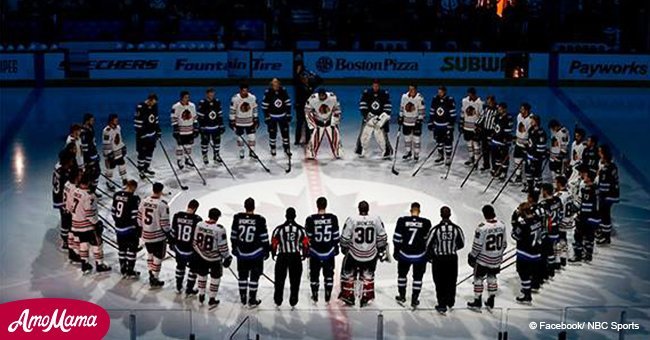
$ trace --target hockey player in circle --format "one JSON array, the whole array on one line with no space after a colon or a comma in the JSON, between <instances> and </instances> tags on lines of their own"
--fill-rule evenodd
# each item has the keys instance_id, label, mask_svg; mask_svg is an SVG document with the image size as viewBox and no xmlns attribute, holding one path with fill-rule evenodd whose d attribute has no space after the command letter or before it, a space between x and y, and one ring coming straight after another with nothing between
<instances>
[{"instance_id":1,"label":"hockey player in circle","mask_svg":"<svg viewBox=\"0 0 650 340\"><path fill-rule=\"evenodd\" d=\"M448 167L451 163L451 159L453 146L453 132L456 121L456 111L454 98L447 94L447 90L445 86L440 86L436 95L432 100L430 110L430 116L428 125L428 129L433 132L433 136L436 144L436 148L438 156L434 161L435 164L442 164L443 160Z\"/></svg>"},{"instance_id":2,"label":"hockey player in circle","mask_svg":"<svg viewBox=\"0 0 650 340\"><path fill-rule=\"evenodd\" d=\"M478 131L478 122L483 112L483 108L484 104L482 99L476 94L475 88L471 87L467 90L467 96L461 99L461 112L459 124L459 132L463 137L467 145L470 158L465 163L465 165L472 166L479 159L481 152L480 144L481 140Z\"/></svg>"},{"instance_id":3,"label":"hockey player in circle","mask_svg":"<svg viewBox=\"0 0 650 340\"><path fill-rule=\"evenodd\" d=\"M192 259L194 255L193 242L194 234L198 223L203 219L195 213L199 206L199 202L193 199L189 202L186 210L177 212L172 219L171 230L168 239L169 247L175 252L176 268L175 274L176 284L176 294L182 294L185 277L186 269L190 267ZM187 276L187 283L185 291L186 297L190 297L196 295L197 291L193 288L196 281L196 271L191 269Z\"/></svg>"},{"instance_id":4,"label":"hockey player in circle","mask_svg":"<svg viewBox=\"0 0 650 340\"><path fill-rule=\"evenodd\" d=\"M334 278L335 256L339 254L339 247L340 237L339 224L337 216L326 211L328 203L326 197L319 197L316 201L317 213L306 218L305 225L306 232L309 239L309 251L310 255L309 262L311 293L311 298L314 303L318 302L319 280L321 271L324 278L324 298L326 303L329 303L334 283Z\"/></svg>"},{"instance_id":5,"label":"hockey player in circle","mask_svg":"<svg viewBox=\"0 0 650 340\"><path fill-rule=\"evenodd\" d=\"M241 137L242 136L252 151L255 149L256 141L256 131L259 125L258 112L258 107L255 95L249 92L249 85L245 83L241 83L239 91L231 99L229 115L229 125L238 137L237 142L239 149L239 158L244 159L246 147ZM256 155L252 152L249 152L249 157L253 158Z\"/></svg>"},{"instance_id":6,"label":"hockey player in circle","mask_svg":"<svg viewBox=\"0 0 650 340\"><path fill-rule=\"evenodd\" d=\"M342 145L340 139L340 133L339 126L341 118L341 113L340 104L335 94L326 90L321 88L318 92L310 96L305 106L305 114L308 126L311 132L306 150L306 159L315 159L324 137L329 141L332 153L336 159L342 158Z\"/></svg>"},{"instance_id":7,"label":"hockey player in circle","mask_svg":"<svg viewBox=\"0 0 650 340\"><path fill-rule=\"evenodd\" d=\"M148 254L147 259L147 264L149 272L149 282L152 289L162 288L165 284L159 278L162 267L162 262L166 255L167 245L167 236L170 232L169 209L167 201L162 198L164 187L162 183L155 182L153 185L152 195L142 200L138 212L138 221L142 229L142 237Z\"/></svg>"},{"instance_id":8,"label":"hockey player in circle","mask_svg":"<svg viewBox=\"0 0 650 340\"><path fill-rule=\"evenodd\" d=\"M221 135L225 132L223 118L223 114L221 102L215 95L215 90L212 88L208 88L204 98L199 101L197 113L201 139L201 148L202 160L205 165L209 164L208 151L211 145L213 160L215 163L220 161L220 153Z\"/></svg>"},{"instance_id":9,"label":"hockey player in circle","mask_svg":"<svg viewBox=\"0 0 650 340\"><path fill-rule=\"evenodd\" d=\"M405 153L401 159L406 160L412 159L418 162L421 145L422 126L425 116L426 107L424 98L418 91L416 84L409 84L407 92L402 95L400 105L400 110L398 119L398 123L401 127L404 138L406 155Z\"/></svg>"},{"instance_id":10,"label":"hockey player in circle","mask_svg":"<svg viewBox=\"0 0 650 340\"><path fill-rule=\"evenodd\" d=\"M102 136L103 144L103 152L105 160L105 176L109 179L111 179L113 175L113 171L117 166L123 185L126 185L126 177L127 171L125 159L127 150L121 134L121 128L119 124L119 120L117 114L110 114L108 118L108 124L103 130ZM114 191L115 187L109 180L106 184L109 190Z\"/></svg>"},{"instance_id":11,"label":"hockey player in circle","mask_svg":"<svg viewBox=\"0 0 650 340\"><path fill-rule=\"evenodd\" d=\"M161 131L159 122L158 105L158 97L155 93L151 93L144 102L139 103L136 107L136 111L134 119L134 127L136 135L136 141L137 163L142 179L146 175L152 176L156 173L150 169L150 167L157 140L161 138Z\"/></svg>"},{"instance_id":12,"label":"hockey player in circle","mask_svg":"<svg viewBox=\"0 0 650 340\"><path fill-rule=\"evenodd\" d=\"M360 157L365 157L369 146L370 140L373 136L379 146L383 159L389 159L393 152L388 136L392 107L390 96L388 91L380 88L379 80L374 79L371 88L363 90L359 103L359 108L362 118L362 125L355 152Z\"/></svg>"},{"instance_id":13,"label":"hockey player in circle","mask_svg":"<svg viewBox=\"0 0 650 340\"><path fill-rule=\"evenodd\" d=\"M190 100L190 95L188 91L181 91L180 96L180 101L174 104L171 111L171 121L173 132L173 136L176 141L177 145L175 153L179 169L183 169L185 165L192 167L194 165L190 158L192 151L194 140L198 135L198 118L195 106Z\"/></svg>"},{"instance_id":14,"label":"hockey player in circle","mask_svg":"<svg viewBox=\"0 0 650 340\"><path fill-rule=\"evenodd\" d=\"M284 152L287 156L291 156L290 145L289 128L291 120L291 101L287 90L281 84L277 78L273 78L269 87L265 91L262 103L262 108L269 135L269 141L270 151L272 156L276 156L276 141L279 128L282 141L282 145Z\"/></svg>"},{"instance_id":15,"label":"hockey player in circle","mask_svg":"<svg viewBox=\"0 0 650 340\"><path fill-rule=\"evenodd\" d=\"M274 300L277 307L280 307L283 301L284 289L287 274L289 277L289 283L290 291L289 304L293 309L298 302L300 285L303 268L302 261L307 257L309 242L304 227L296 223L296 210L292 207L288 207L285 214L286 221L274 229L272 237L272 256L276 260L275 267Z\"/></svg>"}]
</instances>

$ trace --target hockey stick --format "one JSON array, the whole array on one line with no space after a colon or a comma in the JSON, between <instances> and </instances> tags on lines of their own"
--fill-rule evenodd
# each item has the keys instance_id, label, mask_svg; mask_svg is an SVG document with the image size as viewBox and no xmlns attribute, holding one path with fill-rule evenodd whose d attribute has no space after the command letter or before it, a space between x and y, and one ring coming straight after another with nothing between
<instances>
[{"instance_id":1,"label":"hockey stick","mask_svg":"<svg viewBox=\"0 0 650 340\"><path fill-rule=\"evenodd\" d=\"M288 154L285 152L288 158L288 167L285 171L287 174L291 172L292 168L292 155L289 150L289 152Z\"/></svg>"},{"instance_id":2,"label":"hockey stick","mask_svg":"<svg viewBox=\"0 0 650 340\"><path fill-rule=\"evenodd\" d=\"M270 169L266 167L266 166L261 160L248 143L244 138L243 135L238 135L238 136L247 147L250 153L259 163L264 169L266 172L271 173Z\"/></svg>"},{"instance_id":3,"label":"hockey stick","mask_svg":"<svg viewBox=\"0 0 650 340\"><path fill-rule=\"evenodd\" d=\"M502 170L502 166L500 166L498 171L494 174L484 190L483 193L486 193L489 188L495 179L499 177ZM502 165L503 164L507 161L509 160L509 153L507 153L505 158L504 158L500 164Z\"/></svg>"},{"instance_id":4,"label":"hockey stick","mask_svg":"<svg viewBox=\"0 0 650 340\"><path fill-rule=\"evenodd\" d=\"M483 157L483 155L482 153L473 165L469 172L464 179L460 186L461 189L474 171L478 166L479 163Z\"/></svg>"},{"instance_id":5,"label":"hockey stick","mask_svg":"<svg viewBox=\"0 0 650 340\"><path fill-rule=\"evenodd\" d=\"M394 154L394 158L391 171L394 175L398 176L400 174L399 173L396 169L397 153L399 145L400 137L401 137L402 129L401 125L400 125L397 133L395 147Z\"/></svg>"},{"instance_id":6,"label":"hockey stick","mask_svg":"<svg viewBox=\"0 0 650 340\"><path fill-rule=\"evenodd\" d=\"M523 159L515 168L511 174L504 183L499 191L495 197L491 202L491 204L494 204L501 194L508 184L512 179L515 175L517 171L521 166L524 162Z\"/></svg>"},{"instance_id":7,"label":"hockey stick","mask_svg":"<svg viewBox=\"0 0 650 340\"><path fill-rule=\"evenodd\" d=\"M457 282L456 286L458 286L469 279L474 276L474 272L463 279ZM516 254L513 254L509 256L502 260L501 265L503 265L503 264L516 256ZM502 270L512 265L512 263L511 263L505 267L499 269ZM504 253L505 254L508 252Z\"/></svg>"},{"instance_id":8,"label":"hockey stick","mask_svg":"<svg viewBox=\"0 0 650 340\"><path fill-rule=\"evenodd\" d=\"M190 188L187 186L183 186L178 176L170 159L167 152L165 147L161 139L158 139L158 141L161 146L165 156L176 179L178 183L180 188L183 190L187 190Z\"/></svg>"},{"instance_id":9,"label":"hockey stick","mask_svg":"<svg viewBox=\"0 0 650 340\"><path fill-rule=\"evenodd\" d=\"M417 174L421 169L424 165L437 150L439 143L436 143L436 144L433 149L422 162L420 165L412 175L412 176L416 176Z\"/></svg>"},{"instance_id":10,"label":"hockey stick","mask_svg":"<svg viewBox=\"0 0 650 340\"><path fill-rule=\"evenodd\" d=\"M274 285L275 285L275 281L273 280L264 273L262 271L261 275L264 277Z\"/></svg>"},{"instance_id":11,"label":"hockey stick","mask_svg":"<svg viewBox=\"0 0 650 340\"><path fill-rule=\"evenodd\" d=\"M223 160L221 156L221 155L218 154L217 157L217 161L221 163L233 179L236 179L234 175L231 171L229 167L227 165ZM210 146L215 150L214 144L210 140Z\"/></svg>"},{"instance_id":12,"label":"hockey stick","mask_svg":"<svg viewBox=\"0 0 650 340\"><path fill-rule=\"evenodd\" d=\"M458 136L454 147L452 153L450 161L448 166L447 167L446 173L443 179L447 179L450 172L451 165L455 156L456 151L459 143L460 141L460 136Z\"/></svg>"},{"instance_id":13,"label":"hockey stick","mask_svg":"<svg viewBox=\"0 0 650 340\"><path fill-rule=\"evenodd\" d=\"M206 181L199 170L191 155L191 152L188 152L184 144L182 147L185 154L189 159L192 164L193 169L194 168L201 179L204 186L208 184L207 183Z\"/></svg>"},{"instance_id":14,"label":"hockey stick","mask_svg":"<svg viewBox=\"0 0 650 340\"><path fill-rule=\"evenodd\" d=\"M104 180L106 180L112 184L117 188L122 189L122 186L118 184L118 183L114 181L106 175L100 172L100 175L106 179Z\"/></svg>"},{"instance_id":15,"label":"hockey stick","mask_svg":"<svg viewBox=\"0 0 650 340\"><path fill-rule=\"evenodd\" d=\"M143 172L141 171L140 170L135 162L128 156L126 156L128 162L134 167L138 170L140 177L146 179L152 186L153 184L152 180Z\"/></svg>"}]
</instances>

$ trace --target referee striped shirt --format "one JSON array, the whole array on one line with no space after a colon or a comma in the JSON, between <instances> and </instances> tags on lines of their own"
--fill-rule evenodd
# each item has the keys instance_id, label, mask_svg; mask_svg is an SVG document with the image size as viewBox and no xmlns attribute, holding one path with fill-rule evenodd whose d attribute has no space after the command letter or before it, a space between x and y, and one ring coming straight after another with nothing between
<instances>
[{"instance_id":1,"label":"referee striped shirt","mask_svg":"<svg viewBox=\"0 0 650 340\"><path fill-rule=\"evenodd\" d=\"M293 254L306 255L308 251L309 243L306 233L303 227L291 221L288 221L283 224L275 228L272 235L272 250L274 254Z\"/></svg>"},{"instance_id":2,"label":"referee striped shirt","mask_svg":"<svg viewBox=\"0 0 650 340\"><path fill-rule=\"evenodd\" d=\"M496 117L498 116L497 107L488 107L484 108L483 114L479 118L477 124L483 129L487 132L493 132L495 128Z\"/></svg>"},{"instance_id":3,"label":"referee striped shirt","mask_svg":"<svg viewBox=\"0 0 650 340\"><path fill-rule=\"evenodd\" d=\"M427 241L427 249L430 255L437 256L441 256L456 255L457 251L463 248L465 243L465 240L463 232L461 228L449 220L443 219L441 222L432 228Z\"/></svg>"}]
</instances>

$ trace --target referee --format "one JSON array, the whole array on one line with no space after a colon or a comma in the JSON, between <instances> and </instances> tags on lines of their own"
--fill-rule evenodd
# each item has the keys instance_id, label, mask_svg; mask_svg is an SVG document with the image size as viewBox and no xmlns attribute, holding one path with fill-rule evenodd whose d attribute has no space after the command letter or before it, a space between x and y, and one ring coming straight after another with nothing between
<instances>
[{"instance_id":1,"label":"referee","mask_svg":"<svg viewBox=\"0 0 650 340\"><path fill-rule=\"evenodd\" d=\"M449 207L443 206L440 211L442 221L432 228L427 241L427 251L432 263L432 270L433 278L436 288L436 293L438 304L434 307L440 314L445 314L448 308L452 308L455 304L456 286L458 267L457 251L464 247L464 235L460 227L450 221L451 211Z\"/></svg>"},{"instance_id":2,"label":"referee","mask_svg":"<svg viewBox=\"0 0 650 340\"><path fill-rule=\"evenodd\" d=\"M491 144L492 136L494 133L495 121L498 114L495 96L491 95L487 97L487 104L482 113L479 113L480 116L477 122L481 144L481 148L483 164L479 171L484 171L491 168L490 158L491 154Z\"/></svg>"},{"instance_id":3,"label":"referee","mask_svg":"<svg viewBox=\"0 0 650 340\"><path fill-rule=\"evenodd\" d=\"M298 296L302 272L302 260L306 258L308 251L309 242L303 227L299 225L295 222L296 212L294 208L288 207L285 213L286 221L274 229L272 236L272 255L274 260L277 257L275 268L275 281L274 302L278 307L282 304L285 280L288 272L290 283L290 294L289 303L293 308L298 302Z\"/></svg>"}]
</instances>

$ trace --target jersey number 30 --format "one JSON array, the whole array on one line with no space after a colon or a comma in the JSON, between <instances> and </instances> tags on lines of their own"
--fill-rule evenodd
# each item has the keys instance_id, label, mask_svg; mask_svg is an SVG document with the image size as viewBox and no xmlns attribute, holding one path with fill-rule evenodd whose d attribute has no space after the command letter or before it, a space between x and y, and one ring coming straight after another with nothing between
<instances>
[{"instance_id":1,"label":"jersey number 30","mask_svg":"<svg viewBox=\"0 0 650 340\"><path fill-rule=\"evenodd\" d=\"M358 244L369 244L374 243L375 229L373 228L365 228L359 227L354 230L354 232L356 236L354 241Z\"/></svg>"}]
</instances>

